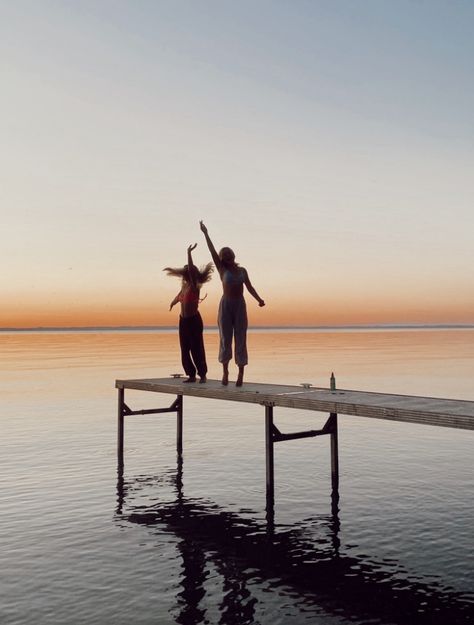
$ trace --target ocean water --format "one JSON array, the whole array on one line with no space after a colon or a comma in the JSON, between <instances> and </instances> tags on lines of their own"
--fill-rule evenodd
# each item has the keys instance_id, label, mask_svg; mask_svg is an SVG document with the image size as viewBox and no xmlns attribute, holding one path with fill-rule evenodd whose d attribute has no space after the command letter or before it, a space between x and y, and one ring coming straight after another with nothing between
<instances>
[{"instance_id":1,"label":"ocean water","mask_svg":"<svg viewBox=\"0 0 474 625\"><path fill-rule=\"evenodd\" d=\"M339 417L340 498L336 506L331 499L329 437L288 441L275 446L275 504L273 524L266 516L263 407L184 397L184 452L181 459L176 455L176 418L173 413L126 418L124 474L118 475L116 452L117 378L163 377L180 370L178 342L175 332L144 332L41 332L0 334L1 450L0 615L1 625L52 625L283 624L462 624L474 621L474 507L473 432L344 416ZM412 330L316 331L254 331L249 334L250 362L246 372L248 381L326 385L333 370L340 388L474 400L474 330ZM328 415L275 408L275 422L284 433L323 425ZM127 391L126 401L133 409L169 406L171 396ZM218 378L217 333L208 331L206 345L211 378Z\"/></svg>"}]
</instances>

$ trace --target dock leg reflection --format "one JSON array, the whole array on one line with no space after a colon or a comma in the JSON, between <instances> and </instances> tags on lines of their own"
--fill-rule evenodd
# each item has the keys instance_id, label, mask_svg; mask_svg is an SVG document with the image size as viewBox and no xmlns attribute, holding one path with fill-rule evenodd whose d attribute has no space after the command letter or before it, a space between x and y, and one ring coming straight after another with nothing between
<instances>
[{"instance_id":1,"label":"dock leg reflection","mask_svg":"<svg viewBox=\"0 0 474 625\"><path fill-rule=\"evenodd\" d=\"M175 485L177 497L177 503L181 503L183 499L183 455L179 453L177 455L177 467L175 479Z\"/></svg>"},{"instance_id":2,"label":"dock leg reflection","mask_svg":"<svg viewBox=\"0 0 474 625\"><path fill-rule=\"evenodd\" d=\"M122 514L123 507L125 499L126 492L125 491L125 485L124 481L123 472L119 467L117 474L116 497L117 502L116 513L120 515Z\"/></svg>"}]
</instances>

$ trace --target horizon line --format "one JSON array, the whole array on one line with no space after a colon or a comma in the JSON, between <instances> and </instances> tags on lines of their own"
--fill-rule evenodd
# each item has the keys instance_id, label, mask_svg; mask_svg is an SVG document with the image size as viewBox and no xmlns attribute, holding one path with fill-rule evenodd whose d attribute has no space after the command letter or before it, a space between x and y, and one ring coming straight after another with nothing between
<instances>
[{"instance_id":1,"label":"horizon line","mask_svg":"<svg viewBox=\"0 0 474 625\"><path fill-rule=\"evenodd\" d=\"M379 323L355 324L311 325L253 325L248 327L249 330L280 330L284 329L293 330L319 330L360 329L465 329L474 328L474 323L422 323L411 322L407 323ZM36 332L61 331L68 332L105 331L142 331L165 330L176 330L178 325L101 325L99 326L46 326L24 327L0 327L0 332L4 333L11 332ZM208 325L205 329L218 330L218 325Z\"/></svg>"}]
</instances>

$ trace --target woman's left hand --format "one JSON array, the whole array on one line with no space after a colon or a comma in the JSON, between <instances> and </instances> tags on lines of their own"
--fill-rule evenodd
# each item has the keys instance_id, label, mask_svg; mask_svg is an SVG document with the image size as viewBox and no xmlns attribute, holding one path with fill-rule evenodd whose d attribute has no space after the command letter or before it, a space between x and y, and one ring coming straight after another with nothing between
<instances>
[{"instance_id":1,"label":"woman's left hand","mask_svg":"<svg viewBox=\"0 0 474 625\"><path fill-rule=\"evenodd\" d=\"M189 245L187 249L188 252L192 252L197 246L197 243L193 244L195 245Z\"/></svg>"}]
</instances>

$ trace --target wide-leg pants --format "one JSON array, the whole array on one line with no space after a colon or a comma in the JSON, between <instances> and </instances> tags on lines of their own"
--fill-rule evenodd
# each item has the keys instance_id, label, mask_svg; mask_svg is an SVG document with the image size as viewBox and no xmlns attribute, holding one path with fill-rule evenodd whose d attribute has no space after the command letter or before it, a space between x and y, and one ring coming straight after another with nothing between
<instances>
[{"instance_id":1,"label":"wide-leg pants","mask_svg":"<svg viewBox=\"0 0 474 625\"><path fill-rule=\"evenodd\" d=\"M235 298L228 298L222 297L219 305L218 318L218 324L220 336L219 357L219 362L225 363L231 360L232 356L232 340L235 339L235 361L238 366L245 366L248 362L248 356L246 342L246 338L248 323L245 299L243 297Z\"/></svg>"},{"instance_id":2,"label":"wide-leg pants","mask_svg":"<svg viewBox=\"0 0 474 625\"><path fill-rule=\"evenodd\" d=\"M184 370L189 377L196 377L196 371L201 378L207 375L207 366L203 338L203 322L199 312L191 317L180 317L179 322L179 338L180 342L182 363Z\"/></svg>"}]
</instances>

